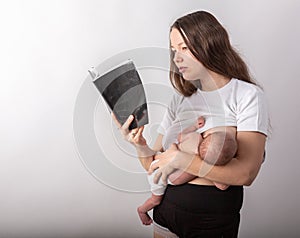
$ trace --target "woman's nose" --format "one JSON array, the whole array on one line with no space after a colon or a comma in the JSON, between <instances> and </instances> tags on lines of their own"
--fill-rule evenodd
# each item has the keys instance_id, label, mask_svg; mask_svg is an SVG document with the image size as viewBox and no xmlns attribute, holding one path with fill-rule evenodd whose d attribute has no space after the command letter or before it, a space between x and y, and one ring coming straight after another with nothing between
<instances>
[{"instance_id":1,"label":"woman's nose","mask_svg":"<svg viewBox=\"0 0 300 238\"><path fill-rule=\"evenodd\" d=\"M181 62L182 61L182 57L180 53L179 52L175 52L174 54L173 61L176 62Z\"/></svg>"}]
</instances>

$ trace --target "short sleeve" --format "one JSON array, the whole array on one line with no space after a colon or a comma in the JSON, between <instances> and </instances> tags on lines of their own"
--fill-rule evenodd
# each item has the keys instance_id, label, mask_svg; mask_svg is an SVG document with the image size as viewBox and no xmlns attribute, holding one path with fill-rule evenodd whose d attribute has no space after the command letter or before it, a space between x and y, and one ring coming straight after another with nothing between
<instances>
[{"instance_id":1,"label":"short sleeve","mask_svg":"<svg viewBox=\"0 0 300 238\"><path fill-rule=\"evenodd\" d=\"M255 131L263 133L267 136L268 134L269 118L266 98L264 93L261 89L254 85L251 85L241 96L238 100L237 115L237 131Z\"/></svg>"},{"instance_id":2,"label":"short sleeve","mask_svg":"<svg viewBox=\"0 0 300 238\"><path fill-rule=\"evenodd\" d=\"M176 109L178 104L179 96L180 95L174 94L166 110L161 123L160 124L157 130L157 132L163 135L167 134L166 133L166 130L171 126L173 121L175 120L176 114Z\"/></svg>"}]
</instances>

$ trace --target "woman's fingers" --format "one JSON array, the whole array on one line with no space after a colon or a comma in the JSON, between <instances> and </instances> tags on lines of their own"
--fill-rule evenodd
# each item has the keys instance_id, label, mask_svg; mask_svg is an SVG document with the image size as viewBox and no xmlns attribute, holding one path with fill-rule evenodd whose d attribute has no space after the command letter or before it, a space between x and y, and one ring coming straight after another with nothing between
<instances>
[{"instance_id":1,"label":"woman's fingers","mask_svg":"<svg viewBox=\"0 0 300 238\"><path fill-rule=\"evenodd\" d=\"M134 119L133 115L131 115L127 118L126 122L122 125L118 120L113 112L111 114L112 118L123 137L126 140L131 143L132 143L133 139L135 136L135 132L133 131L129 131L129 126L133 120Z\"/></svg>"},{"instance_id":2,"label":"woman's fingers","mask_svg":"<svg viewBox=\"0 0 300 238\"><path fill-rule=\"evenodd\" d=\"M144 129L144 126L130 130L129 129L130 124L131 124L134 119L134 116L132 115L129 116L124 124L122 126L121 124L118 120L113 112L111 112L111 114L112 118L120 132L124 139L134 145L146 145L147 143L145 139L142 134Z\"/></svg>"},{"instance_id":3,"label":"woman's fingers","mask_svg":"<svg viewBox=\"0 0 300 238\"><path fill-rule=\"evenodd\" d=\"M113 112L112 113L111 112L112 118L118 128L125 139L129 141L129 140L133 140L132 139L135 135L135 133L130 134L130 132L128 128L129 128L129 126L134 118L133 115L131 115L127 118L126 122L122 125L121 124L118 120Z\"/></svg>"},{"instance_id":4,"label":"woman's fingers","mask_svg":"<svg viewBox=\"0 0 300 238\"><path fill-rule=\"evenodd\" d=\"M148 172L149 175L151 175L155 170L159 168L159 161L157 161L157 162L152 164L149 169Z\"/></svg>"},{"instance_id":5,"label":"woman's fingers","mask_svg":"<svg viewBox=\"0 0 300 238\"><path fill-rule=\"evenodd\" d=\"M118 120L113 112L111 112L111 114L112 118L116 125L117 125L118 129L127 130L128 130L129 127L134 118L134 116L132 115L129 116L124 124L122 125Z\"/></svg>"},{"instance_id":6,"label":"woman's fingers","mask_svg":"<svg viewBox=\"0 0 300 238\"><path fill-rule=\"evenodd\" d=\"M161 170L158 170L155 174L153 180L153 181L156 185L159 181L162 175L162 174Z\"/></svg>"},{"instance_id":7,"label":"woman's fingers","mask_svg":"<svg viewBox=\"0 0 300 238\"><path fill-rule=\"evenodd\" d=\"M170 165L172 164L169 164L165 166L161 168L160 168L157 170L153 179L153 181L156 185L160 179L164 185L167 185L168 183L168 177L177 169L173 169L175 168Z\"/></svg>"},{"instance_id":8,"label":"woman's fingers","mask_svg":"<svg viewBox=\"0 0 300 238\"><path fill-rule=\"evenodd\" d=\"M143 130L144 130L144 126L140 126L142 127L139 127L137 132L136 135L138 137L142 136Z\"/></svg>"},{"instance_id":9,"label":"woman's fingers","mask_svg":"<svg viewBox=\"0 0 300 238\"><path fill-rule=\"evenodd\" d=\"M122 129L127 130L128 130L129 127L134 118L133 114L132 116L131 114L127 119L125 123L122 125Z\"/></svg>"},{"instance_id":10,"label":"woman's fingers","mask_svg":"<svg viewBox=\"0 0 300 238\"><path fill-rule=\"evenodd\" d=\"M162 171L161 174L160 178L163 184L166 185L168 184L168 178L171 173L167 173L169 166L167 166L163 169L163 173Z\"/></svg>"},{"instance_id":11,"label":"woman's fingers","mask_svg":"<svg viewBox=\"0 0 300 238\"><path fill-rule=\"evenodd\" d=\"M139 127L141 128L136 128L131 130L130 132L134 140L138 140L141 135L141 134L143 130L143 128Z\"/></svg>"}]
</instances>

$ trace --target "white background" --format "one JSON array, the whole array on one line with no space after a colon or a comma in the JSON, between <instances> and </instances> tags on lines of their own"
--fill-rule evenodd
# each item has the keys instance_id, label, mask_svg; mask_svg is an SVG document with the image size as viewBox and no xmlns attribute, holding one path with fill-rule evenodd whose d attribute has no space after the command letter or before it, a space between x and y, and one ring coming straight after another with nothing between
<instances>
[{"instance_id":1,"label":"white background","mask_svg":"<svg viewBox=\"0 0 300 238\"><path fill-rule=\"evenodd\" d=\"M63 1L57 0L45 1L0 1L0 63L1 67L0 108L0 237L8 238L29 237L152 237L152 228L142 226L136 213L136 207L148 197L150 193L135 193L116 190L100 182L88 172L78 155L73 136L73 111L78 92L87 75L87 69L120 52L136 48L151 46L167 48L169 27L176 18L191 11L203 9L210 11L220 20L229 32L232 42L239 50L249 65L255 78L263 85L268 99L273 132L267 147L267 158L257 179L252 186L246 188L240 231L240 237L246 238L259 237L298 237L300 214L299 198L300 164L298 146L300 139L299 88L300 38L299 20L300 2L295 0L207 1L185 1L173 0L131 1L113 0L107 1L85 0Z\"/></svg>"}]
</instances>

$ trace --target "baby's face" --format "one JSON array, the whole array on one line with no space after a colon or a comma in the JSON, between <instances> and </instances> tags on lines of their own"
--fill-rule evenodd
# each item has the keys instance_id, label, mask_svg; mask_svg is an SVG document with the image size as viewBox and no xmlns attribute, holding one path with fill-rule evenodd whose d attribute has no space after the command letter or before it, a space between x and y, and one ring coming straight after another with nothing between
<instances>
[{"instance_id":1,"label":"baby's face","mask_svg":"<svg viewBox=\"0 0 300 238\"><path fill-rule=\"evenodd\" d=\"M211 134L208 134L203 140L200 146L199 150L199 154L202 159L206 157L205 156L207 152L211 141L211 136L212 138Z\"/></svg>"}]
</instances>

